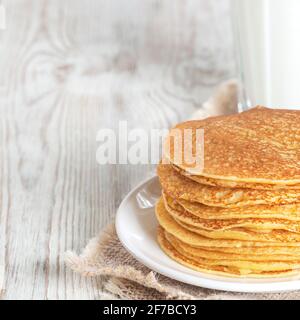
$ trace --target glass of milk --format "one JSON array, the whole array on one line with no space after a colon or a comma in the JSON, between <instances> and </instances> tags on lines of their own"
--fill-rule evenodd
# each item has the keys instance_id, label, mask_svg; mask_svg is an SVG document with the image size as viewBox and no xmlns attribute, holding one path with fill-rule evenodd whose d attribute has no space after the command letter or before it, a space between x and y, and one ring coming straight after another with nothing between
<instances>
[{"instance_id":1,"label":"glass of milk","mask_svg":"<svg viewBox=\"0 0 300 320\"><path fill-rule=\"evenodd\" d=\"M240 99L239 110L245 110L257 105L261 105L273 108L300 109L300 0L232 0L233 23L234 29L240 81L241 81Z\"/></svg>"}]
</instances>

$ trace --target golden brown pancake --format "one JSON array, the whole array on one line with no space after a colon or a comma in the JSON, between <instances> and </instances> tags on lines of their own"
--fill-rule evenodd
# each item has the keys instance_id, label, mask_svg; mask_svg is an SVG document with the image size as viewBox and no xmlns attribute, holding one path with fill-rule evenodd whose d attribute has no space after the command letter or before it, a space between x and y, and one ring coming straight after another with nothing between
<instances>
[{"instance_id":1,"label":"golden brown pancake","mask_svg":"<svg viewBox=\"0 0 300 320\"><path fill-rule=\"evenodd\" d=\"M207 230L214 231L226 230L236 228L243 228L253 230L257 232L262 231L266 231L270 232L275 229L285 230L293 232L300 233L300 221L299 223L288 220L271 218L271 219L250 218L242 219L203 219L198 217L187 211L180 205L174 200L169 197L165 196L163 198L165 207L172 217L175 219L192 226Z\"/></svg>"},{"instance_id":2,"label":"golden brown pancake","mask_svg":"<svg viewBox=\"0 0 300 320\"><path fill-rule=\"evenodd\" d=\"M262 205L250 206L231 208L227 208L207 206L199 203L186 201L187 200L176 199L175 201L187 211L200 218L205 219L216 219L220 220L227 219L245 219L249 218L270 219L284 219L297 222L300 221L300 203L288 205L274 205L276 206L268 205ZM164 194L166 196L170 199L172 198Z\"/></svg>"},{"instance_id":3,"label":"golden brown pancake","mask_svg":"<svg viewBox=\"0 0 300 320\"><path fill-rule=\"evenodd\" d=\"M162 199L157 203L155 212L159 223L166 231L182 241L183 242L196 247L211 247L209 248L218 247L236 248L251 247L276 247L289 246L291 247L300 246L300 242L294 240L300 236L283 230L276 230L269 234L263 234L262 236L258 236L255 232L240 232L239 237L248 238L257 238L259 237L265 241L261 241L230 239L220 239L218 236L210 234L210 238L206 236L199 234L199 229L197 232L193 232L184 227L169 214L165 208ZM277 239L273 241L272 239Z\"/></svg>"},{"instance_id":4,"label":"golden brown pancake","mask_svg":"<svg viewBox=\"0 0 300 320\"><path fill-rule=\"evenodd\" d=\"M300 111L276 110L258 107L249 111L234 115L217 117L183 123L171 130L166 141L162 163L158 167L158 174L163 191L163 196L156 205L156 215L159 223L158 240L162 248L171 258L184 265L202 272L241 277L277 277L289 275L300 275ZM176 148L182 153L186 150L192 151L192 157L196 156L196 150L200 150L203 154L198 154L196 163L189 164L186 157L183 162L175 153ZM197 140L199 129L204 133L204 146L201 150L201 140ZM177 140L178 136L182 138L183 145ZM204 160L201 168L202 155Z\"/></svg>"},{"instance_id":5,"label":"golden brown pancake","mask_svg":"<svg viewBox=\"0 0 300 320\"><path fill-rule=\"evenodd\" d=\"M277 242L277 241L286 243L289 242L300 242L300 234L284 230L270 230L267 232L261 232L248 229L244 228L234 228L226 230L207 230L192 226L177 219L173 219L184 228L194 233L213 239L224 239L233 240L231 239L247 241L272 242Z\"/></svg>"},{"instance_id":6,"label":"golden brown pancake","mask_svg":"<svg viewBox=\"0 0 300 320\"><path fill-rule=\"evenodd\" d=\"M271 190L237 189L207 186L196 182L181 175L168 164L159 164L157 170L160 182L165 193L175 199L181 199L194 202L198 202L209 206L226 207L239 207L263 204L282 205L300 202L300 192L297 190Z\"/></svg>"},{"instance_id":7,"label":"golden brown pancake","mask_svg":"<svg viewBox=\"0 0 300 320\"><path fill-rule=\"evenodd\" d=\"M219 260L229 260L252 261L291 261L300 260L300 252L298 249L297 254L294 250L293 254L275 254L272 251L271 254L258 254L260 255L253 254L253 251L246 253L227 252L219 248L212 249L208 250L207 248L199 248L188 245L178 239L165 231L165 236L168 241L176 248L180 247L180 248L186 252L186 254L190 254L194 256L208 259Z\"/></svg>"},{"instance_id":8,"label":"golden brown pancake","mask_svg":"<svg viewBox=\"0 0 300 320\"><path fill-rule=\"evenodd\" d=\"M265 277L279 277L299 274L299 270L291 269L284 270L278 271L263 271L244 269L239 268L230 266L228 267L220 265L207 265L203 263L197 258L195 259L187 257L181 254L166 238L162 228L159 228L158 235L158 241L161 247L166 254L174 260L181 264L193 269L197 271L231 277L256 277L260 278Z\"/></svg>"},{"instance_id":9,"label":"golden brown pancake","mask_svg":"<svg viewBox=\"0 0 300 320\"><path fill-rule=\"evenodd\" d=\"M174 165L171 166L182 175L188 178L201 184L207 185L210 186L230 188L244 188L248 189L267 190L290 189L295 189L300 191L300 184L290 185L269 184L263 183L265 184L259 183L251 183L236 181L225 180L219 179L215 179L207 177L197 175L193 175L185 171Z\"/></svg>"},{"instance_id":10,"label":"golden brown pancake","mask_svg":"<svg viewBox=\"0 0 300 320\"><path fill-rule=\"evenodd\" d=\"M271 256L276 255L293 256L291 257L298 256L300 253L300 247L279 246L275 247L274 246L266 247L246 247L248 246L240 247L210 247L192 246L183 242L174 236L172 235L174 237L183 244L184 244L189 247L200 249L212 252L216 252L216 251L224 253L228 253L241 255L264 256Z\"/></svg>"},{"instance_id":11,"label":"golden brown pancake","mask_svg":"<svg viewBox=\"0 0 300 320\"><path fill-rule=\"evenodd\" d=\"M170 242L176 249L180 254L187 258L195 260L203 265L212 266L218 266L233 267L238 269L256 271L262 272L263 271L279 271L291 269L293 270L300 269L300 260L278 261L275 260L271 261L259 261L247 260L235 259L237 260L229 259L218 259L204 258L187 251L180 246L176 246L175 243Z\"/></svg>"},{"instance_id":12,"label":"golden brown pancake","mask_svg":"<svg viewBox=\"0 0 300 320\"><path fill-rule=\"evenodd\" d=\"M174 154L174 149L164 151L164 156L184 171L192 174L214 179L240 182L282 185L293 185L300 184L300 111L267 109L262 107L257 107L246 112L225 116L214 117L198 121L191 121L180 124L170 131L169 138L179 131L183 137L184 128L192 131L193 135L189 142L184 140L184 144L193 146L195 151L196 129L204 129L204 170L197 170L187 163L177 160Z\"/></svg>"}]
</instances>

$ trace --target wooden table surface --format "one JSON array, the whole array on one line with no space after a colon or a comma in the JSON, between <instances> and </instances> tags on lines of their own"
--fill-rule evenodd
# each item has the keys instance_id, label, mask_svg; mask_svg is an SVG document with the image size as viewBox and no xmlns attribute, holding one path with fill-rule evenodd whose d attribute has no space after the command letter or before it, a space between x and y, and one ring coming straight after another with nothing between
<instances>
[{"instance_id":1,"label":"wooden table surface","mask_svg":"<svg viewBox=\"0 0 300 320\"><path fill-rule=\"evenodd\" d=\"M9 0L0 2L6 13L6 28L0 31L0 178L0 265L5 266L3 299L98 299L101 279L85 279L67 269L64 264L63 253L69 249L80 252L90 238L96 235L114 217L116 210L122 199L140 180L148 176L155 168L151 165L99 165L96 160L96 151L99 145L96 140L97 132L102 128L118 129L119 120L127 120L130 128L167 128L184 119L200 106L219 83L233 74L234 66L228 0L127 0Z\"/></svg>"}]
</instances>

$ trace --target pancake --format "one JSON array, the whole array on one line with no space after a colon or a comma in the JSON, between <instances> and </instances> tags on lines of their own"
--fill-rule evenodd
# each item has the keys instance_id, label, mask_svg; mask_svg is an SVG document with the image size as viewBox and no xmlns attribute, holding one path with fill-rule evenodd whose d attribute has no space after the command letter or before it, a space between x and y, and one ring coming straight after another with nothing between
<instances>
[{"instance_id":1,"label":"pancake","mask_svg":"<svg viewBox=\"0 0 300 320\"><path fill-rule=\"evenodd\" d=\"M292 221L300 221L300 203L288 205L275 206L267 205L245 206L246 207L227 208L207 206L199 203L186 201L179 199L174 200L187 211L200 218L205 219L216 219L220 220L227 219L245 219L249 218L272 219L284 219ZM166 197L171 198L165 194Z\"/></svg>"},{"instance_id":2,"label":"pancake","mask_svg":"<svg viewBox=\"0 0 300 320\"><path fill-rule=\"evenodd\" d=\"M158 233L158 241L163 251L171 258L179 263L197 271L231 277L255 277L259 278L268 277L278 277L295 275L299 275L299 270L291 269L284 270L278 271L255 271L247 269L243 269L234 267L228 267L220 265L206 265L197 259L193 259L185 256L178 252L175 248L166 238L162 228L159 228Z\"/></svg>"},{"instance_id":3,"label":"pancake","mask_svg":"<svg viewBox=\"0 0 300 320\"><path fill-rule=\"evenodd\" d=\"M236 259L222 259L202 258L199 254L195 255L194 252L189 252L184 249L180 246L176 246L176 244L169 241L176 249L179 253L188 258L190 258L204 265L213 266L219 266L232 267L240 269L256 271L278 271L290 269L300 269L300 260L280 261L272 260L274 261L259 261Z\"/></svg>"},{"instance_id":4,"label":"pancake","mask_svg":"<svg viewBox=\"0 0 300 320\"><path fill-rule=\"evenodd\" d=\"M198 129L204 129L204 169L196 167L176 158L174 144L171 144L170 151L165 143L164 157L184 171L193 175L197 175L213 179L240 182L279 185L295 185L300 184L300 111L282 110L258 107L245 112L227 116L212 117L204 120L181 123L171 130L166 141L170 141L179 133L183 139L186 129L190 130L193 134L189 139L184 139L183 150L185 146L192 146L195 156L196 144L196 133Z\"/></svg>"},{"instance_id":5,"label":"pancake","mask_svg":"<svg viewBox=\"0 0 300 320\"><path fill-rule=\"evenodd\" d=\"M170 234L165 231L165 236L168 241L176 248L180 247L182 251L183 250L188 254L198 257L209 259L213 259L218 260L218 259L229 260L254 261L289 261L300 260L300 250L295 251L291 254L276 254L272 251L268 252L264 254L253 254L254 251L252 249L245 253L236 253L233 249L232 252L226 252L225 248L219 248L213 249L194 247L186 244Z\"/></svg>"},{"instance_id":6,"label":"pancake","mask_svg":"<svg viewBox=\"0 0 300 320\"><path fill-rule=\"evenodd\" d=\"M292 256L292 257L296 256L300 254L300 247L292 247L286 246L276 247L272 246L268 247L247 247L245 246L240 248L232 247L234 248L226 247L206 247L192 246L187 244L176 238L179 241L181 241L181 243L193 248L200 249L213 252L218 251L222 252L223 253L227 253L243 255L262 256L270 256L277 255Z\"/></svg>"},{"instance_id":7,"label":"pancake","mask_svg":"<svg viewBox=\"0 0 300 320\"><path fill-rule=\"evenodd\" d=\"M194 202L198 202L209 206L226 207L239 207L263 204L280 205L295 203L300 202L300 191L296 190L289 190L285 189L281 190L273 190L237 189L207 186L196 182L181 175L170 165L166 164L159 164L157 170L161 185L165 193L175 199L181 199Z\"/></svg>"},{"instance_id":8,"label":"pancake","mask_svg":"<svg viewBox=\"0 0 300 320\"><path fill-rule=\"evenodd\" d=\"M193 175L181 169L175 165L171 166L182 175L183 175L188 178L201 184L207 185L210 186L230 188L244 188L248 189L267 190L289 189L293 189L300 190L300 184L290 185L285 185L267 184L251 183L235 181L216 179L211 178L202 176Z\"/></svg>"},{"instance_id":9,"label":"pancake","mask_svg":"<svg viewBox=\"0 0 300 320\"><path fill-rule=\"evenodd\" d=\"M283 243L292 242L300 242L300 234L284 230L270 230L267 232L261 232L248 229L244 228L234 228L226 230L207 230L196 227L183 222L177 219L173 219L183 227L192 232L212 239L230 239L248 241L271 242L285 242Z\"/></svg>"},{"instance_id":10,"label":"pancake","mask_svg":"<svg viewBox=\"0 0 300 320\"><path fill-rule=\"evenodd\" d=\"M291 231L291 232L300 233L300 222L298 223L283 219L261 219L257 218L239 219L225 219L221 220L215 219L209 219L209 220L200 218L188 212L181 206L175 201L169 197L163 196L165 207L171 216L175 219L192 226L211 231L215 231L226 230L234 228L243 228L258 231L266 231L270 232L275 229Z\"/></svg>"},{"instance_id":11,"label":"pancake","mask_svg":"<svg viewBox=\"0 0 300 320\"><path fill-rule=\"evenodd\" d=\"M205 247L216 248L214 247L240 248L241 253L244 247L285 247L283 246L292 247L300 247L300 242L291 242L293 237L287 237L290 233L286 231L275 231L270 235L266 234L264 239L270 239L267 241L251 241L232 239L219 239L218 237L210 238L188 230L186 226L184 227L174 219L170 215L165 208L162 199L157 203L155 212L159 223L166 231L182 241L187 244L198 247ZM252 236L254 237L255 232L249 232L248 238ZM278 241L271 241L271 238L276 238ZM245 238L248 235L244 235Z\"/></svg>"}]
</instances>

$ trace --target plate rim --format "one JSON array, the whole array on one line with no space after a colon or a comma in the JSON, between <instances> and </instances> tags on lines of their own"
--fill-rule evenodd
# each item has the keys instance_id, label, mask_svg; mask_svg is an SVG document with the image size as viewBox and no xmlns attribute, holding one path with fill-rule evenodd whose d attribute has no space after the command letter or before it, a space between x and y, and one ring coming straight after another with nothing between
<instances>
[{"instance_id":1,"label":"plate rim","mask_svg":"<svg viewBox=\"0 0 300 320\"><path fill-rule=\"evenodd\" d=\"M128 252L138 261L153 271L172 279L183 283L214 290L241 293L277 293L294 291L300 289L300 279L273 278L266 279L269 282L261 282L265 279L256 279L262 281L250 283L242 282L242 280L255 280L255 278L239 278L240 282L235 281L237 278L224 277L221 280L209 278L211 274L206 274L196 271L199 275L199 277L195 275L187 275L178 270L175 270L170 267L166 267L161 265L141 252L136 250L128 243L126 237L122 235L127 232L123 229L121 221L122 221L124 209L127 205L130 198L142 187L158 179L156 175L144 180L131 190L122 201L117 211L115 221L116 233L121 243ZM160 249L161 251L167 258L188 270L193 270L178 263L170 258ZM217 277L212 274L211 276Z\"/></svg>"}]
</instances>

